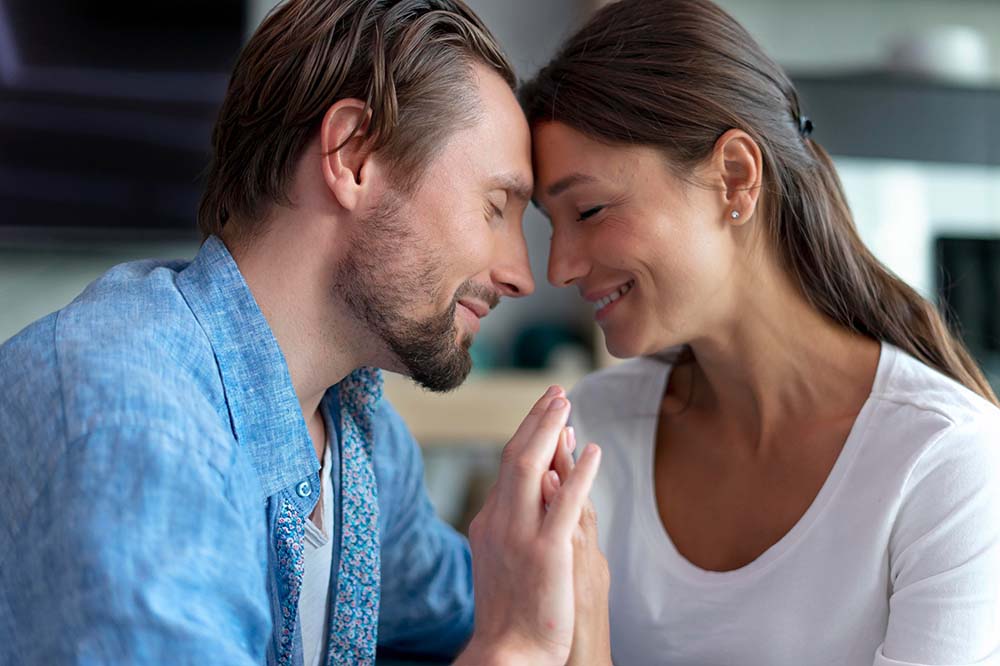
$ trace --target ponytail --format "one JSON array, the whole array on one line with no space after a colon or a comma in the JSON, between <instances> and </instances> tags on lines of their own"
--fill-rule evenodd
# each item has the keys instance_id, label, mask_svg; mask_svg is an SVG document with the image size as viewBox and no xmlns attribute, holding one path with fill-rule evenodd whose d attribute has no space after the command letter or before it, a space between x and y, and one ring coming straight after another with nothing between
<instances>
[{"instance_id":1,"label":"ponytail","mask_svg":"<svg viewBox=\"0 0 1000 666\"><path fill-rule=\"evenodd\" d=\"M806 138L817 168L797 175L793 180L798 197L788 197L774 228L779 248L789 270L812 305L845 328L893 345L965 386L996 405L997 397L980 369L963 344L950 329L937 309L875 258L859 237L831 158L819 144Z\"/></svg>"}]
</instances>

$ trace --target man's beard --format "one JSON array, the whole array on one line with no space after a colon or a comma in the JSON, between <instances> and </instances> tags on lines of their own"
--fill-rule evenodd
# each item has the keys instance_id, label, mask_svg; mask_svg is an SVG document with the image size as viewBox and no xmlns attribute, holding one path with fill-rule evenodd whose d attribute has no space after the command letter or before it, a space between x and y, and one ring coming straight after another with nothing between
<instances>
[{"instance_id":1,"label":"man's beard","mask_svg":"<svg viewBox=\"0 0 1000 666\"><path fill-rule=\"evenodd\" d=\"M339 269L335 284L340 296L359 320L364 322L372 334L378 336L406 369L407 373L415 382L432 391L443 392L456 388L465 380L472 368L470 350L472 335L465 335L459 342L455 321L458 300L469 295L477 296L492 307L499 301L498 295L468 281L461 286L446 310L423 319L413 318L405 314L425 303L437 304L442 300L442 262L432 248L425 247L415 237L410 222L404 216L401 195L388 192L373 213L359 224L359 231Z\"/></svg>"}]
</instances>

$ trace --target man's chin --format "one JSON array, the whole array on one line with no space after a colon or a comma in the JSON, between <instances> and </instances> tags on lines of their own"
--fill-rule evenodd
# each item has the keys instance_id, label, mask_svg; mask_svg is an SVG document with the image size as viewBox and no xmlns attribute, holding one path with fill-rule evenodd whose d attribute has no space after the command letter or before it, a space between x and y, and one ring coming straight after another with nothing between
<instances>
[{"instance_id":1,"label":"man's chin","mask_svg":"<svg viewBox=\"0 0 1000 666\"><path fill-rule=\"evenodd\" d=\"M413 381L426 390L437 393L446 393L456 389L462 385L472 370L472 359L467 349L455 350L447 359L436 359L436 362L428 362L432 359L412 359L407 365L408 375Z\"/></svg>"},{"instance_id":2,"label":"man's chin","mask_svg":"<svg viewBox=\"0 0 1000 666\"><path fill-rule=\"evenodd\" d=\"M457 332L453 329L447 333L435 333L435 322L431 321L421 325L411 325L408 336L401 334L380 336L388 353L382 368L409 377L414 383L427 390L439 393L449 392L461 386L473 368L470 350L474 336L464 332ZM440 344L445 340L450 341L447 346Z\"/></svg>"},{"instance_id":3,"label":"man's chin","mask_svg":"<svg viewBox=\"0 0 1000 666\"><path fill-rule=\"evenodd\" d=\"M446 378L421 376L422 377L410 376L414 381L423 388L434 393L447 393L453 391L458 388L464 383L471 371L471 360L466 369L458 373L452 372Z\"/></svg>"},{"instance_id":4,"label":"man's chin","mask_svg":"<svg viewBox=\"0 0 1000 666\"><path fill-rule=\"evenodd\" d=\"M453 391L460 387L464 380L463 380L453 385L447 385L449 386L434 384L428 384L420 382L416 382L419 387L432 393L444 395Z\"/></svg>"}]
</instances>

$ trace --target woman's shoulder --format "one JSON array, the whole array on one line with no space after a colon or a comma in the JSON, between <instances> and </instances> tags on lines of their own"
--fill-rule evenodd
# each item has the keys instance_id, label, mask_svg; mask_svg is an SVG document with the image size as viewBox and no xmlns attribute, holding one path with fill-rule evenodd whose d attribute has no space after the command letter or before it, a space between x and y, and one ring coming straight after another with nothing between
<instances>
[{"instance_id":1,"label":"woman's shoulder","mask_svg":"<svg viewBox=\"0 0 1000 666\"><path fill-rule=\"evenodd\" d=\"M947 431L957 431L987 435L991 441L1000 441L1000 408L960 383L929 366L903 351L890 345L883 345L883 353L890 355L881 366L871 398L894 408L894 412L901 419L919 422L929 427L936 427L943 434Z\"/></svg>"},{"instance_id":2,"label":"woman's shoulder","mask_svg":"<svg viewBox=\"0 0 1000 666\"><path fill-rule=\"evenodd\" d=\"M978 394L899 349L886 345L883 350L890 355L881 366L872 397L876 404L873 413L877 415L868 428L868 439L879 442L872 454L907 461L904 465L911 489L925 473L941 478L945 486L953 486L956 475L975 485L996 485L1000 478L1000 409Z\"/></svg>"}]
</instances>

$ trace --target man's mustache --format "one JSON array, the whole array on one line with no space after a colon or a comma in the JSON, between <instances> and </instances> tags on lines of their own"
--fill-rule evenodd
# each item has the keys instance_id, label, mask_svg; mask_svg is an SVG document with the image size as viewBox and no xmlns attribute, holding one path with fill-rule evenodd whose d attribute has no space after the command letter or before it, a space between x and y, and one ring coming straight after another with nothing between
<instances>
[{"instance_id":1,"label":"man's mustache","mask_svg":"<svg viewBox=\"0 0 1000 666\"><path fill-rule=\"evenodd\" d=\"M497 290L475 282L467 281L458 290L454 299L456 303L464 298L469 297L483 301L492 311L500 303L501 295Z\"/></svg>"}]
</instances>

